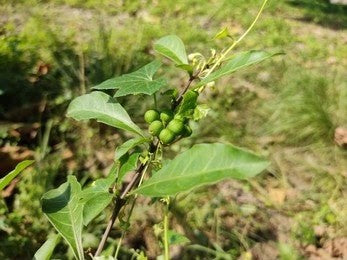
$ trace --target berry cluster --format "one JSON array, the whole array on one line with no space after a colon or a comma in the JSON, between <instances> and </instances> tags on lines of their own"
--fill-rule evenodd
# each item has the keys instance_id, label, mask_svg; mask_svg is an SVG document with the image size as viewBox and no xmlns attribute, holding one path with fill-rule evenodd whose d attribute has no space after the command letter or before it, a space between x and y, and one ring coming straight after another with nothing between
<instances>
[{"instance_id":1,"label":"berry cluster","mask_svg":"<svg viewBox=\"0 0 347 260\"><path fill-rule=\"evenodd\" d=\"M180 136L187 137L191 135L192 131L188 124L186 119L181 117L180 115L176 115L170 110L163 110L160 114L157 110L151 109L146 112L144 116L145 121L149 124L148 128L149 132L152 136L157 136L163 144L168 144L174 141L176 137Z\"/></svg>"}]
</instances>

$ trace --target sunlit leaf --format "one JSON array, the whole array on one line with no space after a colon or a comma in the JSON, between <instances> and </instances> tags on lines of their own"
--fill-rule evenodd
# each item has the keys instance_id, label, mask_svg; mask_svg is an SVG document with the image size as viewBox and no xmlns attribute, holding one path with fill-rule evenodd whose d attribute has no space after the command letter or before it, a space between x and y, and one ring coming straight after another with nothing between
<instances>
[{"instance_id":1,"label":"sunlit leaf","mask_svg":"<svg viewBox=\"0 0 347 260\"><path fill-rule=\"evenodd\" d=\"M179 65L182 64L188 64L188 61L184 44L180 38L178 36L174 35L170 35L163 37L158 40L154 43L154 50L161 54L162 55L170 59Z\"/></svg>"},{"instance_id":2,"label":"sunlit leaf","mask_svg":"<svg viewBox=\"0 0 347 260\"><path fill-rule=\"evenodd\" d=\"M9 173L4 177L0 179L0 191L4 189L14 178L26 168L35 162L33 161L35 160L26 160L24 161L23 161L18 164L17 165L14 170Z\"/></svg>"},{"instance_id":3,"label":"sunlit leaf","mask_svg":"<svg viewBox=\"0 0 347 260\"><path fill-rule=\"evenodd\" d=\"M81 187L75 176L69 175L66 183L62 184L59 188L50 191L44 194L42 198L42 210L48 218L51 223L59 233L66 241L72 249L76 258L80 259L84 259L84 256L82 242L83 210L83 205L80 201Z\"/></svg>"},{"instance_id":4,"label":"sunlit leaf","mask_svg":"<svg viewBox=\"0 0 347 260\"><path fill-rule=\"evenodd\" d=\"M53 234L49 236L49 237L46 241L38 250L35 254L33 258L35 260L50 260L51 258L51 256L56 246L59 242L61 238L61 236L57 234Z\"/></svg>"},{"instance_id":5,"label":"sunlit leaf","mask_svg":"<svg viewBox=\"0 0 347 260\"><path fill-rule=\"evenodd\" d=\"M118 128L132 132L143 136L141 129L132 121L128 114L125 110L117 101L117 100L106 94L102 92L96 91L91 93L80 96L74 99L70 104L68 109L67 116L75 119L76 120L82 120L95 119L99 122Z\"/></svg>"},{"instance_id":6,"label":"sunlit leaf","mask_svg":"<svg viewBox=\"0 0 347 260\"><path fill-rule=\"evenodd\" d=\"M247 52L242 52L237 54L232 58L224 64L220 68L203 79L197 84L196 83L195 88L202 86L212 81L214 81L224 76L231 74L236 71L243 68L257 63L272 57L281 53L271 53L264 51L245 51Z\"/></svg>"},{"instance_id":7,"label":"sunlit leaf","mask_svg":"<svg viewBox=\"0 0 347 260\"><path fill-rule=\"evenodd\" d=\"M134 192L136 193L152 197L170 196L200 186L217 182L227 178L240 179L246 179L255 176L265 169L270 164L265 160L252 153L228 144L201 144L193 146L192 148L181 154L171 161L164 165L162 169L155 173Z\"/></svg>"},{"instance_id":8,"label":"sunlit leaf","mask_svg":"<svg viewBox=\"0 0 347 260\"><path fill-rule=\"evenodd\" d=\"M224 28L216 34L213 38L214 39L221 39L227 37L231 36L230 35L228 30L226 26L225 28Z\"/></svg>"},{"instance_id":9,"label":"sunlit leaf","mask_svg":"<svg viewBox=\"0 0 347 260\"><path fill-rule=\"evenodd\" d=\"M105 81L98 85L92 88L100 90L105 89L118 89L115 95L117 97L129 95L144 94L151 95L156 92L166 84L165 80L161 78L157 79L153 79L154 75L162 64L158 61L153 61L136 71L131 73L122 75L122 76L110 79Z\"/></svg>"}]
</instances>

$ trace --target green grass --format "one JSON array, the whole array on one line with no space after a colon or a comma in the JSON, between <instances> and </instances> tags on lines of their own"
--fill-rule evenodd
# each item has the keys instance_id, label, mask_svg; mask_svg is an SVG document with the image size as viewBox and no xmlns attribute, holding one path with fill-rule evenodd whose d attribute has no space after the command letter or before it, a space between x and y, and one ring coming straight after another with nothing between
<instances>
[{"instance_id":1,"label":"green grass","mask_svg":"<svg viewBox=\"0 0 347 260\"><path fill-rule=\"evenodd\" d=\"M347 234L347 209L343 199L347 189L346 175L347 170L346 151L334 145L333 136L336 126L347 126L347 89L345 68L347 56L344 7L329 6L326 1L271 1L255 28L236 50L254 49L283 50L286 54L219 81L214 89L208 89L200 99L209 101L210 113L199 126L193 125L194 134L191 140L183 141L180 146L174 146L170 154L182 150L196 142L213 141L224 141L247 147L269 157L273 161L269 171L251 182L224 182L208 189L204 188L177 200L173 225L201 247L188 247L181 252L188 259L201 259L207 254L221 257L246 255L256 250L257 245L267 246L272 243L274 252L282 259L300 259L306 244L321 246L323 242ZM70 0L50 1L29 0L16 2L4 1L0 8L0 81L1 121L42 122L41 132L45 132L48 117L54 120L48 141L48 154L42 155L43 138L37 138L30 142L20 139L14 141L3 133L1 143L26 146L36 151L40 164L28 174L23 174L16 193L7 203L8 208L0 206L0 259L30 258L51 230L40 210L39 199L44 191L61 184L67 174L74 173L84 182L102 175L111 162L113 149L125 136L94 123L82 125L64 118L67 105L73 97L87 91L94 85L110 77L138 68L153 59L152 42L165 34L177 34L183 39L189 52L208 54L210 48L224 48L228 44L224 40L212 41L213 35L226 25L237 38L251 22L261 4L258 0L206 1L123 1ZM133 254L130 249L149 250L140 234L145 226L149 227L161 220L159 216L150 213L154 208L145 203L135 211L132 232L121 251L124 258ZM142 97L120 99L138 121L152 100ZM105 223L107 212L96 219L92 230L88 230L86 236L91 247L95 246ZM185 79L182 73L177 78L175 67L169 67L173 84L180 86ZM66 258L68 248L63 244L54 252L57 258ZM49 64L49 74L37 75L38 63ZM321 239L313 232L316 226L323 226L327 230ZM121 230L116 227L110 246L110 252L117 241ZM47 103L44 111L34 109L34 104L43 100ZM286 193L285 201L277 201L273 191ZM67 148L74 152L71 158L59 159L65 153ZM28 116L18 112L28 108L32 109Z\"/></svg>"}]
</instances>

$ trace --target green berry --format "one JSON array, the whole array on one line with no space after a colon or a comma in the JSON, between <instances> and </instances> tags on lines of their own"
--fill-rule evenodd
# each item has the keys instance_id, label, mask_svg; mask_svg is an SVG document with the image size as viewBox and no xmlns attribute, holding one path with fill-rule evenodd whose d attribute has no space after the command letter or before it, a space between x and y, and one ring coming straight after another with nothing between
<instances>
[{"instance_id":1,"label":"green berry","mask_svg":"<svg viewBox=\"0 0 347 260\"><path fill-rule=\"evenodd\" d=\"M180 135L184 129L184 124L181 120L175 119L171 120L167 126L167 128L173 132L178 135Z\"/></svg>"},{"instance_id":2,"label":"green berry","mask_svg":"<svg viewBox=\"0 0 347 260\"><path fill-rule=\"evenodd\" d=\"M158 112L159 111L153 110L149 110L145 113L144 118L147 123L151 123L156 120L159 120L160 116Z\"/></svg>"},{"instance_id":3,"label":"green berry","mask_svg":"<svg viewBox=\"0 0 347 260\"><path fill-rule=\"evenodd\" d=\"M171 110L164 110L164 111L160 113L160 118L164 124L166 124L173 119L174 114L173 113Z\"/></svg>"},{"instance_id":4,"label":"green berry","mask_svg":"<svg viewBox=\"0 0 347 260\"><path fill-rule=\"evenodd\" d=\"M150 134L154 136L158 136L161 132L163 129L163 125L161 121L157 120L154 121L150 124L148 129Z\"/></svg>"},{"instance_id":5,"label":"green berry","mask_svg":"<svg viewBox=\"0 0 347 260\"><path fill-rule=\"evenodd\" d=\"M191 136L192 132L192 129L187 125L185 125L183 131L182 136L187 137Z\"/></svg>"},{"instance_id":6,"label":"green berry","mask_svg":"<svg viewBox=\"0 0 347 260\"><path fill-rule=\"evenodd\" d=\"M175 138L175 134L170 130L166 128L164 129L160 132L159 137L160 141L164 144L168 144L172 142Z\"/></svg>"}]
</instances>

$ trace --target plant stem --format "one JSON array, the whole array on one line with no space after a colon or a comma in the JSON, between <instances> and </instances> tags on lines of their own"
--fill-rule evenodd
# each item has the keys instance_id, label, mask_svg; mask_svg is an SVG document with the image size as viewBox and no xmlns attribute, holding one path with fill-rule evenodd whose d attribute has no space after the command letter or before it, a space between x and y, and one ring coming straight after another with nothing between
<instances>
[{"instance_id":1,"label":"plant stem","mask_svg":"<svg viewBox=\"0 0 347 260\"><path fill-rule=\"evenodd\" d=\"M154 105L155 109L159 108L157 106L157 100L156 93L154 93L153 96L154 101Z\"/></svg>"},{"instance_id":2,"label":"plant stem","mask_svg":"<svg viewBox=\"0 0 347 260\"><path fill-rule=\"evenodd\" d=\"M126 204L126 200L125 198L128 192L134 187L141 176L144 175L145 171L146 171L149 164L149 162L145 165L141 164L139 168L137 170L133 178L129 184L126 187L120 196L116 199L115 206L114 211L113 209L112 215L108 223L101 240L99 244L96 252L94 256L95 257L99 255L102 251L103 249L110 232L113 225L118 216L120 211L125 204Z\"/></svg>"},{"instance_id":3,"label":"plant stem","mask_svg":"<svg viewBox=\"0 0 347 260\"><path fill-rule=\"evenodd\" d=\"M135 194L134 199L132 204L128 215L127 222L129 224L132 213L135 206L135 203L137 199L137 194ZM119 243L118 243L115 255L115 259L117 259L117 258L120 248L121 243L123 238L124 238L126 230L125 232L125 229L122 233ZM147 171L149 164L149 162L145 167L143 171L142 172L140 180L138 186L140 186L142 182L146 171Z\"/></svg>"},{"instance_id":4,"label":"plant stem","mask_svg":"<svg viewBox=\"0 0 347 260\"><path fill-rule=\"evenodd\" d=\"M108 237L112 227L121 209L124 205L126 201L122 199L119 198L116 200L116 204L114 210L113 210L111 218L108 223L103 235L96 252L94 256L95 257L99 255L102 251Z\"/></svg>"},{"instance_id":5,"label":"plant stem","mask_svg":"<svg viewBox=\"0 0 347 260\"><path fill-rule=\"evenodd\" d=\"M164 243L164 258L165 260L169 260L169 249L168 232L168 221L169 207L169 203L168 201L164 211L164 218L163 222L164 230L164 235L163 239Z\"/></svg>"},{"instance_id":6,"label":"plant stem","mask_svg":"<svg viewBox=\"0 0 347 260\"><path fill-rule=\"evenodd\" d=\"M123 230L118 244L117 247L116 252L114 258L117 259L121 245L126 232L126 230ZM135 204L137 197L137 195L135 195L135 197L133 201L128 215L127 222L129 225L130 220ZM141 181L140 182L141 184Z\"/></svg>"},{"instance_id":7,"label":"plant stem","mask_svg":"<svg viewBox=\"0 0 347 260\"><path fill-rule=\"evenodd\" d=\"M181 92L175 101L174 106L174 108L178 106L177 105L182 101L183 96L187 91L189 88L191 84L195 79L195 76L191 76L189 79L189 80L185 87Z\"/></svg>"},{"instance_id":8,"label":"plant stem","mask_svg":"<svg viewBox=\"0 0 347 260\"><path fill-rule=\"evenodd\" d=\"M118 255L121 247L122 241L125 235L125 232L123 231L118 243L115 254L114 259L117 260Z\"/></svg>"},{"instance_id":9,"label":"plant stem","mask_svg":"<svg viewBox=\"0 0 347 260\"><path fill-rule=\"evenodd\" d=\"M258 12L258 13L254 20L247 30L235 41L233 43L221 56L214 64L204 77L206 77L212 73L220 64L223 60L238 43L242 41L245 36L250 32L256 23L260 16L268 0L264 0L262 5Z\"/></svg>"}]
</instances>

